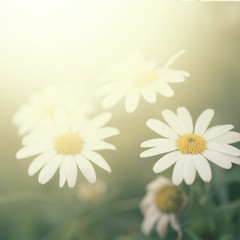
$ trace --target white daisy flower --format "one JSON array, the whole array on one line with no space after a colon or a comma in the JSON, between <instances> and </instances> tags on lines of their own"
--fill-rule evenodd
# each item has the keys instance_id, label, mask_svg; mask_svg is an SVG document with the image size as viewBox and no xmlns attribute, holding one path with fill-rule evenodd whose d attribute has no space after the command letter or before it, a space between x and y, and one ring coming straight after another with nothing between
<instances>
[{"instance_id":1,"label":"white daisy flower","mask_svg":"<svg viewBox=\"0 0 240 240\"><path fill-rule=\"evenodd\" d=\"M141 144L141 147L151 147L139 155L144 158L165 153L168 153L159 159L153 167L153 171L157 173L164 171L172 165L175 164L172 177L173 183L177 185L181 183L183 178L188 185L193 184L197 172L203 181L208 182L211 180L212 176L211 168L207 159L217 165L228 170L232 167L232 163L240 164L240 150L228 144L240 141L240 134L237 132L230 131L235 126L228 124L215 126L207 129L213 117L214 113L212 109L205 110L198 118L194 128L193 126L193 122L189 111L183 107L179 107L177 110L177 114L169 110L162 111L162 115L167 124L155 119L150 119L145 123L151 130L164 137L146 141Z\"/></svg>"},{"instance_id":2,"label":"white daisy flower","mask_svg":"<svg viewBox=\"0 0 240 240\"><path fill-rule=\"evenodd\" d=\"M149 183L146 188L147 193L140 204L140 208L144 216L144 219L142 225L142 231L145 235L149 235L155 224L156 224L156 229L158 234L161 238L165 238L167 233L168 223L170 223L172 227L178 234L178 240L182 239L182 233L179 222L179 216L182 210L186 206L187 200L186 195L178 188L172 184L170 180L164 177L158 177L157 179Z\"/></svg>"},{"instance_id":3,"label":"white daisy flower","mask_svg":"<svg viewBox=\"0 0 240 240\"><path fill-rule=\"evenodd\" d=\"M92 111L91 106L86 104L81 104L82 94L74 90L71 86L67 85L63 85L59 86L52 86L45 89L42 93L38 93L31 95L28 102L20 107L20 108L16 113L13 118L13 123L18 127L18 131L19 135L24 135L29 132L35 128L39 125L46 115L52 116L53 111L58 107L64 108L66 112L70 113L78 107L82 109L82 111L87 112Z\"/></svg>"},{"instance_id":4,"label":"white daisy flower","mask_svg":"<svg viewBox=\"0 0 240 240\"><path fill-rule=\"evenodd\" d=\"M146 62L143 57L139 54L132 54L126 61L122 62L115 66L111 68L109 72L99 79L101 82L108 82L97 90L97 95L107 95L104 99L102 104L103 108L107 109L111 107L125 97L125 107L127 112L133 112L136 110L141 94L145 100L150 103L154 103L157 98L157 93L158 93L166 97L171 97L174 95L174 91L172 89L169 85L169 83L179 83L184 81L184 78L189 76L188 72L180 70L175 70L170 67L173 62L182 54L186 51L182 50L172 57L164 67L160 68L155 61Z\"/></svg>"},{"instance_id":5,"label":"white daisy flower","mask_svg":"<svg viewBox=\"0 0 240 240\"><path fill-rule=\"evenodd\" d=\"M68 187L74 187L77 177L77 166L88 181L92 183L96 182L96 173L91 163L94 163L105 170L111 173L111 168L102 156L94 151L107 149L116 150L115 146L104 141L105 139L120 133L117 128L111 127L103 127L111 118L111 113L103 113L89 121L84 118L81 113L76 113L70 118L63 109L57 108L53 113L52 117L46 117L43 125L38 129L23 138L22 143L25 146L16 153L16 158L20 159L33 156L38 155L29 166L28 173L31 176L41 169L38 180L42 184L47 183L54 175L58 168L60 169L60 177L59 186L62 187L67 179Z\"/></svg>"}]
</instances>

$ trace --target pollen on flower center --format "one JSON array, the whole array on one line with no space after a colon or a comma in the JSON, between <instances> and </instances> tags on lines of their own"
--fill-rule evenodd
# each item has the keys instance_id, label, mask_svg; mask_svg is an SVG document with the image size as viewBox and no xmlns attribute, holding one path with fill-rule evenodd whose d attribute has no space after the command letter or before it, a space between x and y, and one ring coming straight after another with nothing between
<instances>
[{"instance_id":1,"label":"pollen on flower center","mask_svg":"<svg viewBox=\"0 0 240 240\"><path fill-rule=\"evenodd\" d=\"M155 199L157 207L163 212L168 213L174 213L178 211L181 204L181 200L182 198L181 193L178 189L178 188L172 185L168 185L163 187L156 193Z\"/></svg>"},{"instance_id":2,"label":"pollen on flower center","mask_svg":"<svg viewBox=\"0 0 240 240\"><path fill-rule=\"evenodd\" d=\"M195 134L186 134L184 135L179 137L177 141L177 146L179 151L184 154L199 154L203 152L206 148L206 146L207 142L200 136Z\"/></svg>"},{"instance_id":3,"label":"pollen on flower center","mask_svg":"<svg viewBox=\"0 0 240 240\"><path fill-rule=\"evenodd\" d=\"M158 79L158 76L157 72L152 71L152 72L150 71L148 72L143 72L135 76L131 81L132 85L135 87L140 87L150 84L154 82Z\"/></svg>"},{"instance_id":4,"label":"pollen on flower center","mask_svg":"<svg viewBox=\"0 0 240 240\"><path fill-rule=\"evenodd\" d=\"M69 132L67 133L65 133L58 137L55 143L55 147L58 152L59 153L65 155L74 155L80 153L83 147L83 141L81 137L77 134Z\"/></svg>"}]
</instances>

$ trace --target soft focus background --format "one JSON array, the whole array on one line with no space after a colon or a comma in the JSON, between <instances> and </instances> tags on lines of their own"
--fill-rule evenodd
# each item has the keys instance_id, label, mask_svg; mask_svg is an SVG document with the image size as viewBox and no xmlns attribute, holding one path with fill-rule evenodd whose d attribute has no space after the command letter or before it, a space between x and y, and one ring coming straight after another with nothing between
<instances>
[{"instance_id":1,"label":"soft focus background","mask_svg":"<svg viewBox=\"0 0 240 240\"><path fill-rule=\"evenodd\" d=\"M156 136L144 125L148 118L161 118L160 113L165 107L175 111L178 106L186 106L191 112L195 120L205 108L214 108L215 114L212 125L231 123L235 126L235 131L240 131L239 117L240 59L240 3L211 3L151 0L66 1L60 0L0 0L0 137L0 240L131 240L158 239L155 230L148 239L141 234L140 227L143 218L137 206L145 193L145 185L157 176L152 171L152 167L158 157L139 159L140 142ZM148 59L157 59L162 66L173 54L184 48L188 51L174 63L174 68L190 71L191 75L183 84L172 84L176 95L172 98L165 98L159 95L157 103L151 106L142 100L136 112L132 114L126 114L122 101L110 110L114 114L110 124L120 129L121 134L113 138L109 141L117 145L117 151L102 151L103 155L114 170L109 174L96 167L98 178L107 184L106 192L101 196L87 202L79 197L79 184L87 182L79 173L77 186L73 189L58 188L58 174L46 185L37 184L37 175L30 178L27 174L28 166L32 159L16 160L14 155L21 145L21 139L12 123L12 117L21 104L26 102L30 94L41 91L49 85L68 82L86 94L85 98L94 104L96 109L94 115L101 112L101 98L95 97L94 92L99 85L96 79L112 65L123 59L131 52L139 51ZM240 166L235 166L230 170L223 170L211 164L213 171L213 181L205 185L198 177L193 187L192 206L182 217L182 225L185 239L201 240L239 240L240 230ZM176 239L176 233L169 229L168 239ZM189 195L189 187L182 183L185 192ZM172 168L163 175L171 176Z\"/></svg>"}]
</instances>

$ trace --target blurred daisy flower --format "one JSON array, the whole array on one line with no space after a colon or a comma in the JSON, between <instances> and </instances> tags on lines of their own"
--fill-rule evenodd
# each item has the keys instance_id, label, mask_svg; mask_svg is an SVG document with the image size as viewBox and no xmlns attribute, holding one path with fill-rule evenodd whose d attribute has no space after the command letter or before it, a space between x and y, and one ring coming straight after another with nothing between
<instances>
[{"instance_id":1,"label":"blurred daisy flower","mask_svg":"<svg viewBox=\"0 0 240 240\"><path fill-rule=\"evenodd\" d=\"M178 234L178 240L182 239L182 233L179 222L179 216L181 212L187 203L187 198L185 194L178 188L172 184L170 180L164 177L158 177L157 179L149 183L146 188L147 193L140 204L140 208L144 216L144 219L142 225L142 231L145 235L149 235L151 231L156 223L156 229L159 236L163 238L167 235L168 223L170 223L172 227Z\"/></svg>"},{"instance_id":2,"label":"blurred daisy flower","mask_svg":"<svg viewBox=\"0 0 240 240\"><path fill-rule=\"evenodd\" d=\"M92 107L88 104L82 104L81 99L82 101L82 94L74 90L71 86L67 85L63 85L59 86L51 86L45 89L42 93L38 93L31 95L28 102L20 107L20 108L13 117L13 123L18 127L18 131L19 135L24 135L28 133L39 125L46 115L52 116L54 110L58 107L62 107L66 112L70 113L77 108L81 108L81 110L87 113L92 112Z\"/></svg>"},{"instance_id":3,"label":"blurred daisy flower","mask_svg":"<svg viewBox=\"0 0 240 240\"><path fill-rule=\"evenodd\" d=\"M108 109L114 105L123 98L125 97L125 107L127 112L133 112L136 110L141 94L145 100L150 103L154 103L157 98L157 93L158 93L166 97L171 97L175 94L172 89L169 85L169 83L176 83L183 82L185 77L189 77L189 73L185 71L177 70L170 68L171 64L182 54L186 51L182 50L173 56L164 67L160 68L155 61L146 62L143 57L139 54L132 54L126 61L122 62L115 66L110 69L110 71L100 78L100 81L106 83L96 91L98 95L107 95L104 99L102 104L103 108Z\"/></svg>"},{"instance_id":4,"label":"blurred daisy flower","mask_svg":"<svg viewBox=\"0 0 240 240\"><path fill-rule=\"evenodd\" d=\"M82 183L78 186L77 193L79 199L85 202L97 202L107 191L107 186L106 182L99 180L97 182L93 184L87 183Z\"/></svg>"},{"instance_id":5,"label":"blurred daisy flower","mask_svg":"<svg viewBox=\"0 0 240 240\"><path fill-rule=\"evenodd\" d=\"M92 183L96 182L96 173L91 163L94 163L105 170L111 173L111 168L102 156L94 151L107 149L116 150L115 146L104 141L105 139L120 133L117 128L111 127L103 127L111 118L111 113L104 113L88 121L82 114L82 112L76 112L70 118L63 109L57 108L53 113L52 117L46 117L42 126L23 138L22 143L25 146L16 153L16 158L20 159L33 156L38 155L29 166L28 173L31 176L41 169L38 180L42 184L47 183L54 175L58 168L60 168L60 177L59 186L62 188L66 180L69 187L74 187L77 179L77 166L88 181Z\"/></svg>"},{"instance_id":6,"label":"blurred daisy flower","mask_svg":"<svg viewBox=\"0 0 240 240\"><path fill-rule=\"evenodd\" d=\"M206 182L210 181L212 177L211 167L207 159L219 166L226 169L230 169L232 167L232 163L240 164L240 150L228 144L240 141L240 135L238 132L230 131L235 126L228 124L215 126L207 129L214 115L214 111L210 109L203 111L197 120L194 129L192 118L188 110L184 107L179 107L177 110L177 114L169 110L162 111L162 115L168 125L156 119L149 119L145 124L152 130L165 138L158 138L146 141L141 144L141 147L148 147L152 148L145 151L140 154L141 157L148 157L166 153L168 153L159 159L153 167L153 171L157 173L164 171L172 165L175 164L172 177L172 181L176 185L180 184L184 178L186 183L190 185L194 182L197 171L202 180Z\"/></svg>"}]
</instances>

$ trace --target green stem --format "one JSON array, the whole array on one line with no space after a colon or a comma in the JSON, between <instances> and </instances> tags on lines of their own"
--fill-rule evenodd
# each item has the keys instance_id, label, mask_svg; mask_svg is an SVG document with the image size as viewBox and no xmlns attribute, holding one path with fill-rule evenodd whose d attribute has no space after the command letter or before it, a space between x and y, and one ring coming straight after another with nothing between
<instances>
[{"instance_id":1,"label":"green stem","mask_svg":"<svg viewBox=\"0 0 240 240\"><path fill-rule=\"evenodd\" d=\"M194 199L194 188L192 184L189 188L189 202L186 209L183 214L184 219L189 213L192 207Z\"/></svg>"}]
</instances>

